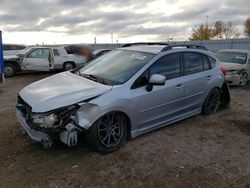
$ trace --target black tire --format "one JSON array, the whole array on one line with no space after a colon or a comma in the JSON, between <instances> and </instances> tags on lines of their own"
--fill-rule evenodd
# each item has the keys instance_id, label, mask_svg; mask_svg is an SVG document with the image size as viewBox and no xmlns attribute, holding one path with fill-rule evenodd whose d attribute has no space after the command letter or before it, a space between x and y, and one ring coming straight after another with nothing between
<instances>
[{"instance_id":1,"label":"black tire","mask_svg":"<svg viewBox=\"0 0 250 188\"><path fill-rule=\"evenodd\" d=\"M4 74L6 77L10 77L16 74L17 69L16 66L10 63L6 63L4 67Z\"/></svg>"},{"instance_id":2,"label":"black tire","mask_svg":"<svg viewBox=\"0 0 250 188\"><path fill-rule=\"evenodd\" d=\"M220 107L222 108L226 108L230 106L231 99L229 85L225 82L224 82L222 87L221 90L221 99L220 104L221 102Z\"/></svg>"},{"instance_id":3,"label":"black tire","mask_svg":"<svg viewBox=\"0 0 250 188\"><path fill-rule=\"evenodd\" d=\"M89 147L93 150L100 153L107 153L115 151L119 149L125 143L127 136L127 131L128 131L126 123L127 122L125 116L119 113L112 112L105 115L98 119L93 125L86 133L86 140Z\"/></svg>"},{"instance_id":4,"label":"black tire","mask_svg":"<svg viewBox=\"0 0 250 188\"><path fill-rule=\"evenodd\" d=\"M72 62L66 62L63 67L64 70L67 71L71 70L75 68L75 64Z\"/></svg>"},{"instance_id":5,"label":"black tire","mask_svg":"<svg viewBox=\"0 0 250 188\"><path fill-rule=\"evenodd\" d=\"M203 109L202 110L203 114L208 115L215 113L219 107L221 102L221 95L219 89L215 88L209 92L208 96L207 96L203 105Z\"/></svg>"},{"instance_id":6,"label":"black tire","mask_svg":"<svg viewBox=\"0 0 250 188\"><path fill-rule=\"evenodd\" d=\"M248 74L246 72L242 71L240 74L240 80L239 85L240 87L244 87L247 83L248 79Z\"/></svg>"}]
</instances>

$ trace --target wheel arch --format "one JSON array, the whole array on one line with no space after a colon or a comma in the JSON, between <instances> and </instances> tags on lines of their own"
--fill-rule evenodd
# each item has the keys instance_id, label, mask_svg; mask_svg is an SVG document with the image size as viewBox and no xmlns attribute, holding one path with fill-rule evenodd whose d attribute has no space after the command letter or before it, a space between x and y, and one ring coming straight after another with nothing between
<instances>
[{"instance_id":1,"label":"wheel arch","mask_svg":"<svg viewBox=\"0 0 250 188\"><path fill-rule=\"evenodd\" d=\"M11 64L15 66L16 70L16 71L20 71L20 66L18 62L17 61L9 60L8 61L4 61L4 64Z\"/></svg>"}]
</instances>

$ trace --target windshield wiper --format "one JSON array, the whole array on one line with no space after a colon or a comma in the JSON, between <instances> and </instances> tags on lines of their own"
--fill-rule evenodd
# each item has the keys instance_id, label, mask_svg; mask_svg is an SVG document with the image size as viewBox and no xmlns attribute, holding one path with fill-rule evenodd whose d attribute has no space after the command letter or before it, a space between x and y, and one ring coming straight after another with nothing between
<instances>
[{"instance_id":1,"label":"windshield wiper","mask_svg":"<svg viewBox=\"0 0 250 188\"><path fill-rule=\"evenodd\" d=\"M84 77L93 81L107 85L109 84L105 81L106 80L102 78L91 74L83 74L79 72L80 75Z\"/></svg>"}]
</instances>

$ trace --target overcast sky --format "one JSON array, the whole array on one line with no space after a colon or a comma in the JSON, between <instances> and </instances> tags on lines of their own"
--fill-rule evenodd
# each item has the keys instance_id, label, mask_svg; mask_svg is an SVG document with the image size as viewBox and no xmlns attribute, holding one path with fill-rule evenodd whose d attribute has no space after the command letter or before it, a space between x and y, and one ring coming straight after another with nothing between
<instances>
[{"instance_id":1,"label":"overcast sky","mask_svg":"<svg viewBox=\"0 0 250 188\"><path fill-rule=\"evenodd\" d=\"M113 41L125 42L148 41L164 41L173 36L175 40L187 40L191 32L193 27L206 22L206 17L208 14L208 24L212 25L216 20L231 21L237 26L239 32L243 33L243 23L246 18L250 16L250 0L155 0L92 0L0 0L0 28L3 32L3 42L8 43L40 44L44 43L49 44L76 43L93 43L96 36L97 43L111 43L111 32L113 32Z\"/></svg>"}]
</instances>

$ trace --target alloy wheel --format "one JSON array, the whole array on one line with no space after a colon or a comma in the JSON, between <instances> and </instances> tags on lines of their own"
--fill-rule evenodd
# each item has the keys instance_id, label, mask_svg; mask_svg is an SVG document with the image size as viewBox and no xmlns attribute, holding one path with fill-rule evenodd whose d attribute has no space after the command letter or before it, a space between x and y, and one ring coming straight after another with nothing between
<instances>
[{"instance_id":1,"label":"alloy wheel","mask_svg":"<svg viewBox=\"0 0 250 188\"><path fill-rule=\"evenodd\" d=\"M248 80L248 75L244 72L242 73L241 73L239 85L241 86L245 86Z\"/></svg>"},{"instance_id":2,"label":"alloy wheel","mask_svg":"<svg viewBox=\"0 0 250 188\"><path fill-rule=\"evenodd\" d=\"M207 106L207 110L209 113L213 113L216 112L220 104L220 96L219 91L214 91L216 92L213 92L210 96L208 100Z\"/></svg>"},{"instance_id":3,"label":"alloy wheel","mask_svg":"<svg viewBox=\"0 0 250 188\"><path fill-rule=\"evenodd\" d=\"M108 148L114 147L118 146L121 141L123 137L124 128L123 126L123 122L120 116L119 116L114 113L112 113L105 116L99 121L98 128L98 138L102 145L103 145Z\"/></svg>"}]
</instances>

